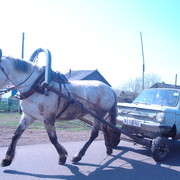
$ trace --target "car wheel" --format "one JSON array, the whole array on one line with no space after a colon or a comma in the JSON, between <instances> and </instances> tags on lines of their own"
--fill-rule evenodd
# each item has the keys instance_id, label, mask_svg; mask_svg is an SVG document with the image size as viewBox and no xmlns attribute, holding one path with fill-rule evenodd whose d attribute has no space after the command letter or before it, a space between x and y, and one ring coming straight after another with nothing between
<instances>
[{"instance_id":1,"label":"car wheel","mask_svg":"<svg viewBox=\"0 0 180 180\"><path fill-rule=\"evenodd\" d=\"M158 137L156 138L152 141L152 143L151 150L153 159L158 162L161 161L165 160L167 157L169 150L169 145L168 138L164 137Z\"/></svg>"},{"instance_id":2,"label":"car wheel","mask_svg":"<svg viewBox=\"0 0 180 180\"><path fill-rule=\"evenodd\" d=\"M116 131L114 131L112 137L112 147L115 148L117 147L121 139L120 140L121 133Z\"/></svg>"}]
</instances>

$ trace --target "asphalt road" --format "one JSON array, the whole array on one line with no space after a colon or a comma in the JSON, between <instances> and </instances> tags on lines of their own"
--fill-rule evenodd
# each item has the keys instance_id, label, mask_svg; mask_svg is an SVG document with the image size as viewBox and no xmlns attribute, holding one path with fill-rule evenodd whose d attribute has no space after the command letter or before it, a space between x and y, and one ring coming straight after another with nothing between
<instances>
[{"instance_id":1,"label":"asphalt road","mask_svg":"<svg viewBox=\"0 0 180 180\"><path fill-rule=\"evenodd\" d=\"M140 145L135 146L131 143L121 141L118 147L118 149L114 150L113 155L107 156L105 152L104 141L95 141L90 147L81 162L74 164L70 161L74 154L76 154L84 142L71 142L61 143L65 146L69 153L66 165L58 165L58 156L56 151L52 145L50 144L30 145L26 146L18 146L16 152L16 157L13 162L9 167L0 167L0 180L43 180L41 179L47 180L51 179L52 180L60 179L73 180L89 180L93 179L104 180L158 180L180 180L180 141L172 142L171 145L171 150L169 156L167 160L161 163L156 163L150 156L150 151ZM0 158L3 158L8 147L0 147Z\"/></svg>"}]
</instances>

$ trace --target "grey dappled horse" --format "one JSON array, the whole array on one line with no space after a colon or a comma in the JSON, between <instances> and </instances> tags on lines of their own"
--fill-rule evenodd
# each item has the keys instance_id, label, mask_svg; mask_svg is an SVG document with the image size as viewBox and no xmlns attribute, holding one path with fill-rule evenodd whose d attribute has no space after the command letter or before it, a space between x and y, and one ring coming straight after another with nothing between
<instances>
[{"instance_id":1,"label":"grey dappled horse","mask_svg":"<svg viewBox=\"0 0 180 180\"><path fill-rule=\"evenodd\" d=\"M0 56L0 87L1 89L5 87L10 83L18 90L21 98L20 105L23 113L22 114L19 125L16 130L6 154L6 155L1 164L2 166L6 166L10 165L15 155L16 144L24 131L28 126L36 120L40 120L43 122L51 142L55 147L59 155L59 164L64 164L68 154L64 147L58 142L55 127L55 120L67 120L80 119L89 113L87 109L102 118L104 118L111 123L115 125L116 123L116 115L117 111L116 106L116 94L110 87L98 81L86 81L82 80L76 81L69 81L60 74L52 72L52 80L49 86L43 86L42 83L44 79L44 68L35 65L29 62L9 57L3 57L1 51ZM91 135L89 139L78 153L73 157L72 162L79 162L92 142L98 135L99 130L103 130L107 154L111 154L113 144L112 139L114 131L96 119L94 119ZM45 88L48 93L45 93Z\"/></svg>"}]
</instances>

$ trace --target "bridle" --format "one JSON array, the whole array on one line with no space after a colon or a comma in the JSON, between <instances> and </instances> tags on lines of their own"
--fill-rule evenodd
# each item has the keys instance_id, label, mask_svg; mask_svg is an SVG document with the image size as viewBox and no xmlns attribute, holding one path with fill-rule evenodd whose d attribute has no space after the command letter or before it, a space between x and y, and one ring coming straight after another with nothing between
<instances>
[{"instance_id":1,"label":"bridle","mask_svg":"<svg viewBox=\"0 0 180 180\"><path fill-rule=\"evenodd\" d=\"M1 58L0 60L0 69L4 74L7 78L8 80L9 78L3 67L1 65Z\"/></svg>"},{"instance_id":2,"label":"bridle","mask_svg":"<svg viewBox=\"0 0 180 180\"><path fill-rule=\"evenodd\" d=\"M1 65L1 59L2 55L0 50L0 69L4 74L7 78L9 81L9 78L3 67ZM0 95L7 93L15 88L7 88L9 89L1 90L0 91Z\"/></svg>"},{"instance_id":3,"label":"bridle","mask_svg":"<svg viewBox=\"0 0 180 180\"><path fill-rule=\"evenodd\" d=\"M14 86L3 90L0 90L0 95L2 95L9 92L10 91L11 91L18 88L19 87L23 84L31 77L34 72L37 65L37 62L29 76L23 81L17 85ZM0 69L4 74L7 78L9 80L8 74L6 73L4 69L1 65L1 60L2 62L1 57L2 59L2 53L0 49Z\"/></svg>"},{"instance_id":4,"label":"bridle","mask_svg":"<svg viewBox=\"0 0 180 180\"><path fill-rule=\"evenodd\" d=\"M9 78L3 67L2 68L1 63L2 59L1 61L2 55L2 50L0 48L0 69L4 74L7 78L8 80ZM1 95L10 91L12 90L7 89L5 90L0 90L0 95Z\"/></svg>"}]
</instances>

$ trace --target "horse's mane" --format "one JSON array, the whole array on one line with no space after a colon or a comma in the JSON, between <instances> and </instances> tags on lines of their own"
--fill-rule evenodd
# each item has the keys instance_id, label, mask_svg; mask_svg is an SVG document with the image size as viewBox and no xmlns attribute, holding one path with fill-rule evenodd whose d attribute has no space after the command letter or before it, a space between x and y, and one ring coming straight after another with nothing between
<instances>
[{"instance_id":1,"label":"horse's mane","mask_svg":"<svg viewBox=\"0 0 180 180\"><path fill-rule=\"evenodd\" d=\"M16 70L20 72L25 72L25 73L29 71L31 69L32 65L30 62L24 60L16 59L18 58L6 57L11 60L13 65L15 69Z\"/></svg>"},{"instance_id":2,"label":"horse's mane","mask_svg":"<svg viewBox=\"0 0 180 180\"><path fill-rule=\"evenodd\" d=\"M29 60L29 62L24 60L19 59L10 57L6 57L6 59L9 59L12 63L12 64L16 71L22 72L25 73L32 69L33 65ZM65 75L61 74L60 72L56 72L52 71L53 80L55 80L57 82L69 83L68 80ZM36 66L34 68L38 69L40 71L44 71L44 67L40 67Z\"/></svg>"}]
</instances>

